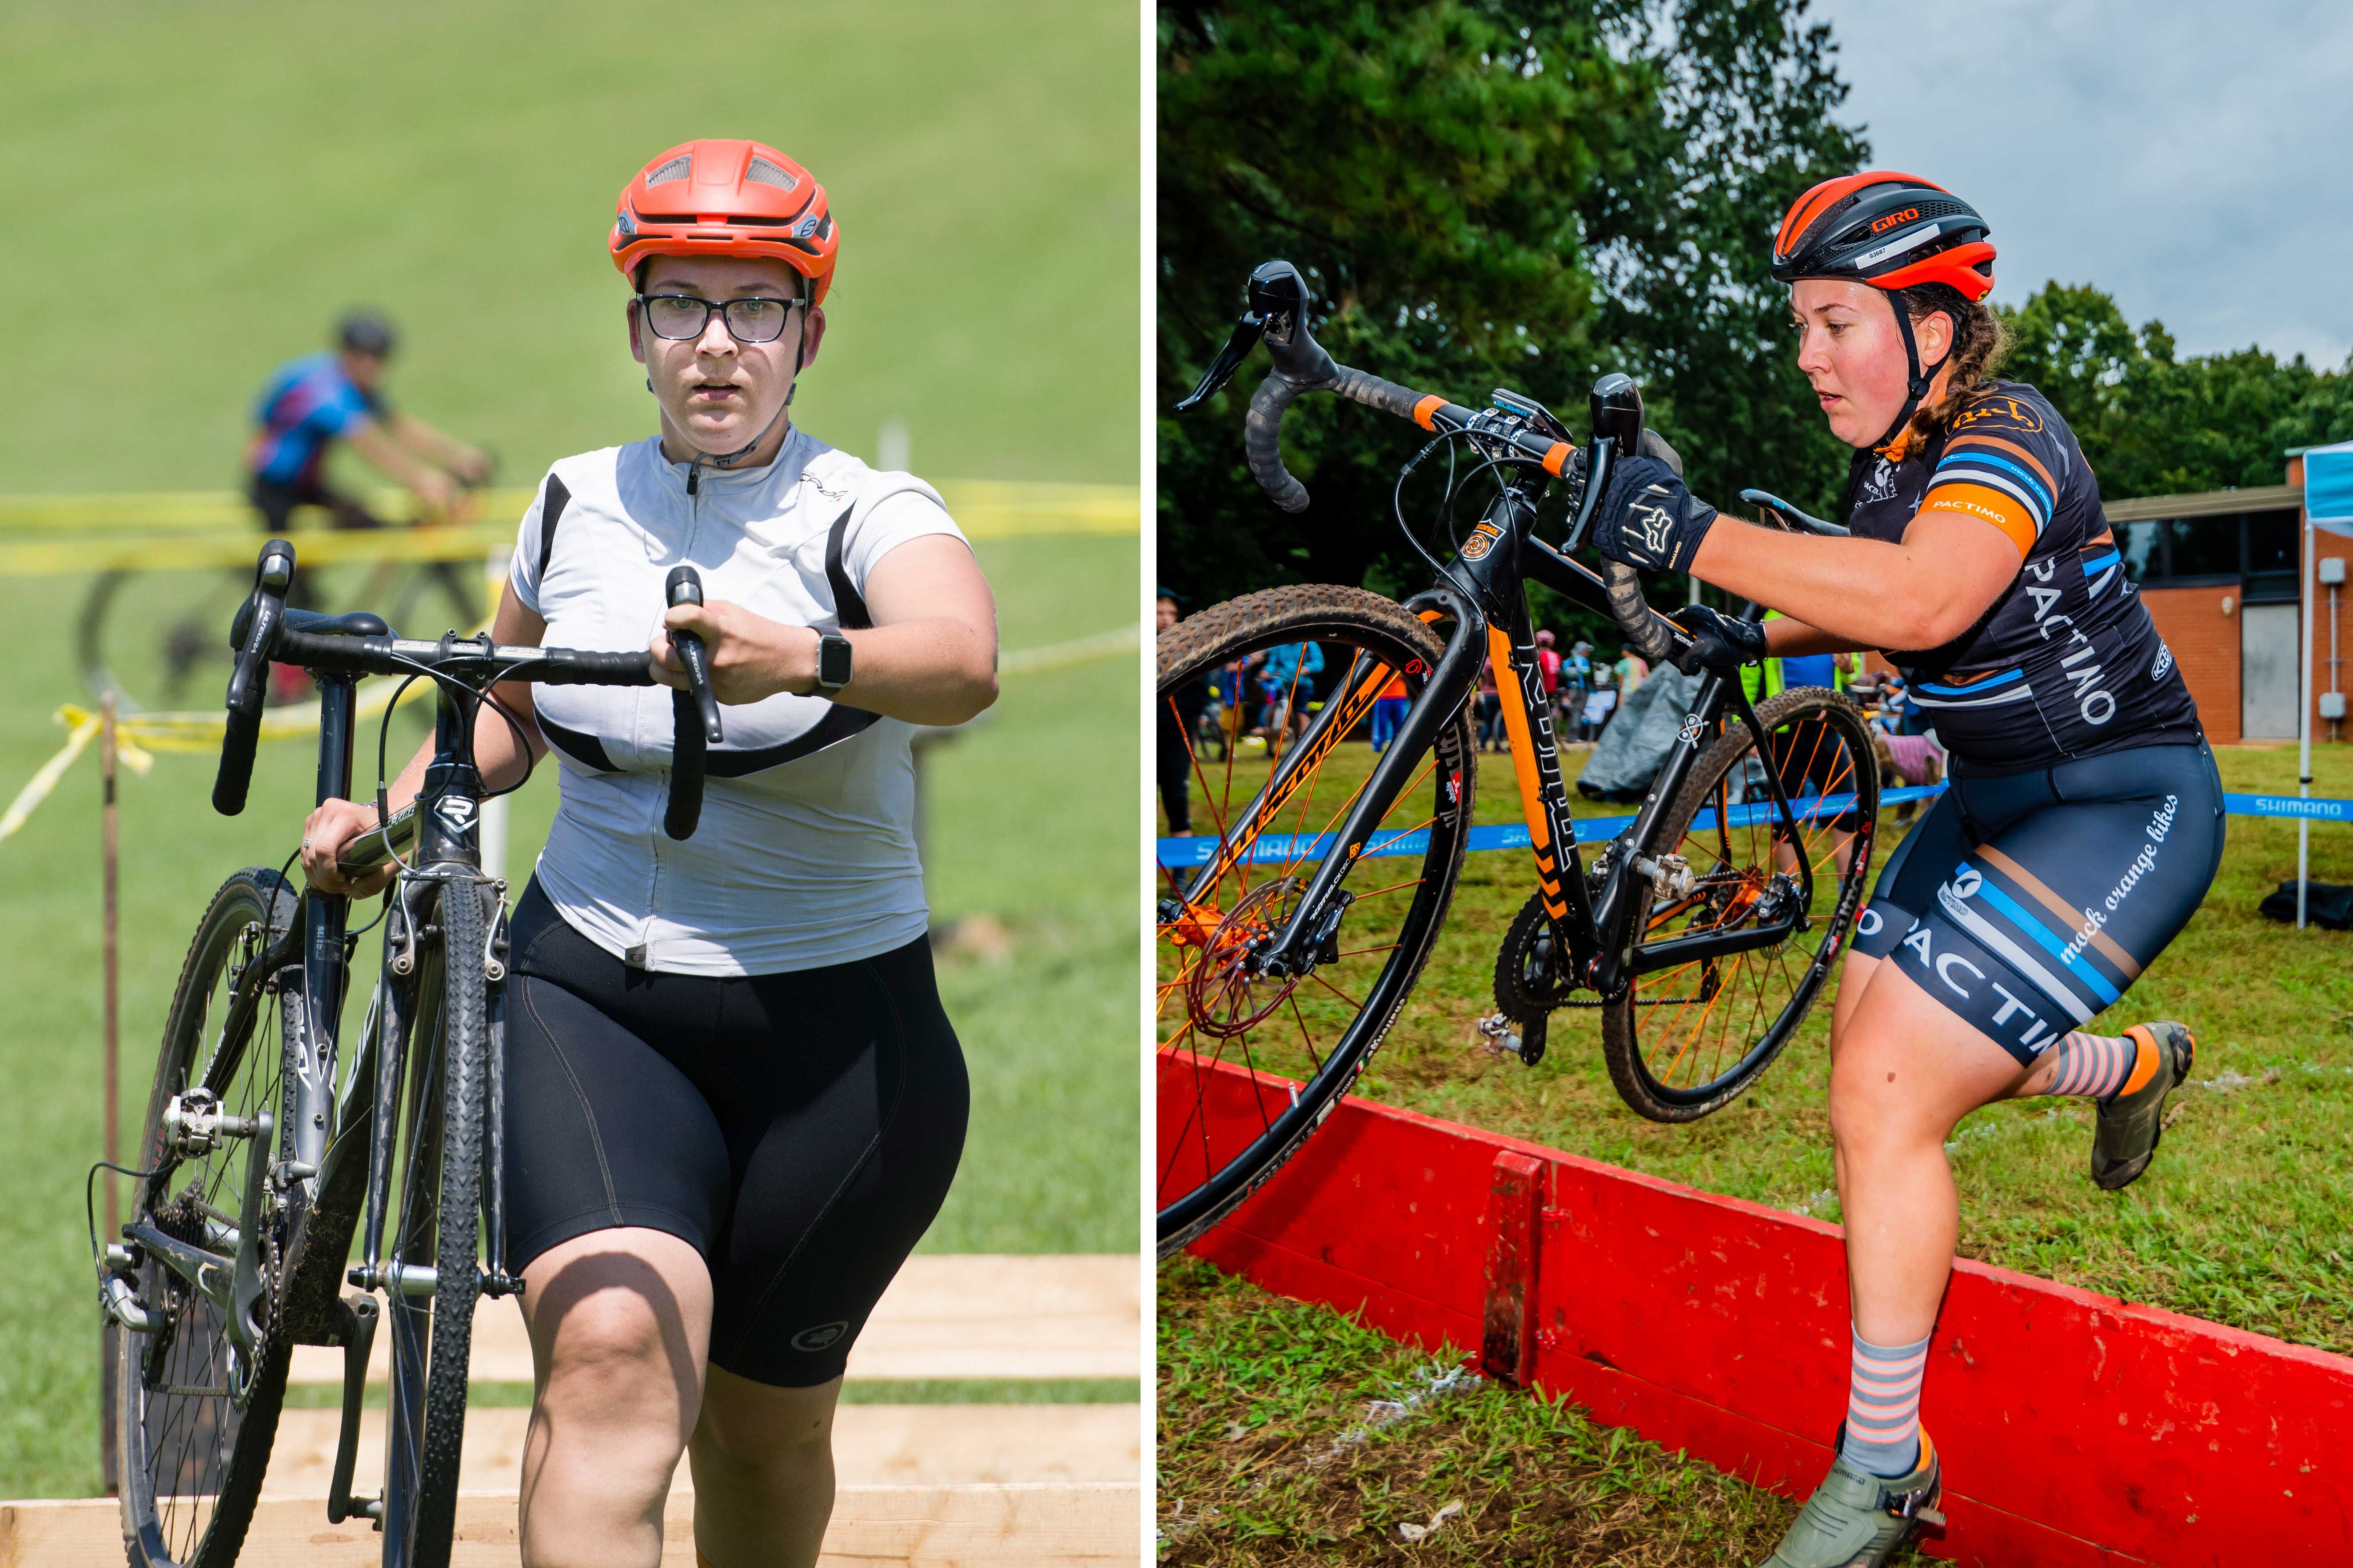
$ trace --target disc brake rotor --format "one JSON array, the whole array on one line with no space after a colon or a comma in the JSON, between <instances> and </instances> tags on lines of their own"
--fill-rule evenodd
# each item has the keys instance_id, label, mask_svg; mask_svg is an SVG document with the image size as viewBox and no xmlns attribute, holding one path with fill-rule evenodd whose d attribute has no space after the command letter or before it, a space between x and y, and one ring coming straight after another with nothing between
<instances>
[{"instance_id":1,"label":"disc brake rotor","mask_svg":"<svg viewBox=\"0 0 2353 1568\"><path fill-rule=\"evenodd\" d=\"M1244 896L1208 931L1198 937L1200 954L1187 983L1187 1011L1196 1030L1217 1038L1238 1037L1271 1016L1292 994L1304 975L1276 977L1259 973L1253 963L1257 952L1279 931L1287 916L1286 900L1300 887L1296 878L1265 882Z\"/></svg>"}]
</instances>

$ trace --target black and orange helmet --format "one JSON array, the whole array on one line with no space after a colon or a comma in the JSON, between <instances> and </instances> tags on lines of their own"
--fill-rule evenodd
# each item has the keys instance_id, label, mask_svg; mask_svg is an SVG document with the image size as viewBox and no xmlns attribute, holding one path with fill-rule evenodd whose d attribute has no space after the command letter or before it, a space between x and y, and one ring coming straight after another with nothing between
<instances>
[{"instance_id":1,"label":"black and orange helmet","mask_svg":"<svg viewBox=\"0 0 2353 1568\"><path fill-rule=\"evenodd\" d=\"M824 189L805 168L771 146L744 140L702 139L669 149L649 163L621 191L607 246L616 268L633 279L638 263L653 255L759 256L782 259L806 280L809 304L822 304L834 273L839 237Z\"/></svg>"},{"instance_id":2,"label":"black and orange helmet","mask_svg":"<svg viewBox=\"0 0 2353 1568\"><path fill-rule=\"evenodd\" d=\"M1989 226L1972 206L1931 182L1911 174L1887 171L1866 171L1821 182L1802 195L1788 212L1776 236L1770 275L1783 284L1810 278L1853 279L1890 291L1927 284L1943 284L1974 303L1994 288Z\"/></svg>"}]
</instances>

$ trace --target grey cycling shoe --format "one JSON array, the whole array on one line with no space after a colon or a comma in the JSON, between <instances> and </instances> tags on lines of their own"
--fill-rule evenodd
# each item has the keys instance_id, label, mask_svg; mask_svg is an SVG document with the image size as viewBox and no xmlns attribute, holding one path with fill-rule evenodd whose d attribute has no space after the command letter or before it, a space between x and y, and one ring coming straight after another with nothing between
<instances>
[{"instance_id":1,"label":"grey cycling shoe","mask_svg":"<svg viewBox=\"0 0 2353 1568\"><path fill-rule=\"evenodd\" d=\"M1941 1531L1945 1519L1935 1508L1941 1488L1940 1464L1926 1430L1922 1429L1920 1460L1912 1474L1893 1479L1875 1476L1855 1466L1841 1454L1843 1422L1832 1444L1834 1458L1831 1471L1805 1505L1763 1568L1881 1568L1923 1526Z\"/></svg>"},{"instance_id":2,"label":"grey cycling shoe","mask_svg":"<svg viewBox=\"0 0 2353 1568\"><path fill-rule=\"evenodd\" d=\"M2194 1062L2194 1037L2185 1026L2169 1020L2128 1026L2126 1037L2152 1038L2158 1048L2158 1065L2147 1081L2135 1089L2096 1101L2096 1128L2090 1165L2093 1181L2104 1190L2119 1190L2139 1177L2149 1164L2162 1135L2161 1114L2166 1096L2189 1078Z\"/></svg>"}]
</instances>

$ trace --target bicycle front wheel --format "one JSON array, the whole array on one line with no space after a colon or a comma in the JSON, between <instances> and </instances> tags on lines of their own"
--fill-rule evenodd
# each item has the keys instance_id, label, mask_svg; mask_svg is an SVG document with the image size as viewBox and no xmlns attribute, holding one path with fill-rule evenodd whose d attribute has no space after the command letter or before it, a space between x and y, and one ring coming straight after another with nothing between
<instances>
[{"instance_id":1,"label":"bicycle front wheel","mask_svg":"<svg viewBox=\"0 0 2353 1568\"><path fill-rule=\"evenodd\" d=\"M288 1367L287 1336L274 1310L285 1215L265 1189L261 1319L251 1352L233 1332L216 1282L235 1273L253 1136L274 1138L286 1079L280 995L266 994L258 964L298 918L295 893L274 870L252 867L230 878L215 895L191 944L171 1005L140 1144L139 1167L151 1173L133 1188L132 1221L210 1260L195 1269L168 1268L150 1248L134 1243L138 1297L151 1321L146 1331L119 1332L116 1387L117 1453L124 1539L132 1568L230 1568L247 1533L279 1421ZM267 1118L269 1134L207 1133L206 1119L250 1126Z\"/></svg>"},{"instance_id":2,"label":"bicycle front wheel","mask_svg":"<svg viewBox=\"0 0 2353 1568\"><path fill-rule=\"evenodd\" d=\"M1757 706L1770 743L1762 752L1747 726L1727 716L1723 735L1700 758L1641 852L1690 872L1690 891L1651 895L1630 939L1635 984L1603 1010L1605 1059L1616 1088L1630 1108L1656 1121L1689 1122L1723 1107L1756 1080L1796 1034L1847 939L1866 893L1879 799L1879 773L1867 726L1853 703L1826 689L1800 687ZM1645 968L1646 954L1675 940L1775 927L1794 918L1795 929L1779 942L1727 954ZM1766 770L1772 768L1799 818L1794 837L1778 820Z\"/></svg>"},{"instance_id":3,"label":"bicycle front wheel","mask_svg":"<svg viewBox=\"0 0 2353 1568\"><path fill-rule=\"evenodd\" d=\"M1224 1217L1299 1148L1358 1075L1402 1007L1435 942L1462 864L1476 782L1468 713L1458 706L1407 771L1408 784L1356 853L1323 917L1335 921L1303 974L1266 976L1253 965L1256 950L1285 926L1378 760L1367 743L1373 704L1386 693L1419 700L1443 648L1432 628L1395 602L1353 588L1311 585L1271 590L1214 606L1159 635L1157 656L1162 744L1188 747L1187 796L1201 796L1205 833L1171 837L1158 856L1155 1187L1159 1254L1166 1258ZM1220 762L1208 762L1186 717L1208 681L1256 683L1259 690L1228 689L1226 711L1237 719ZM1314 660L1281 651L1313 644L1322 655L1320 677L1303 671ZM1305 738L1293 737L1292 715L1317 712Z\"/></svg>"},{"instance_id":4,"label":"bicycle front wheel","mask_svg":"<svg viewBox=\"0 0 2353 1568\"><path fill-rule=\"evenodd\" d=\"M383 1561L387 1568L445 1568L449 1560L462 1446L473 1313L480 1285L478 1259L488 1068L485 910L477 883L452 879L428 906L438 911L438 937L419 943L409 1047L404 1152L398 1184L398 1208L385 1258L390 1342Z\"/></svg>"}]
</instances>

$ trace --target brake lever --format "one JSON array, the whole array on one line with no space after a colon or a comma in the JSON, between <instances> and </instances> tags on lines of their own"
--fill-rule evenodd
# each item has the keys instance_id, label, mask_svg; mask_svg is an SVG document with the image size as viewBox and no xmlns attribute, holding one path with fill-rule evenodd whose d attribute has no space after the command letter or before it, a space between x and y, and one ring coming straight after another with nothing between
<instances>
[{"instance_id":1,"label":"brake lever","mask_svg":"<svg viewBox=\"0 0 2353 1568\"><path fill-rule=\"evenodd\" d=\"M696 633L673 629L670 637L686 670L707 742L717 745L722 740L722 721L715 695L711 685L707 649L702 637ZM672 569L666 581L666 601L671 606L689 603L699 606L704 602L699 575L691 565L682 564Z\"/></svg>"},{"instance_id":2,"label":"brake lever","mask_svg":"<svg viewBox=\"0 0 2353 1568\"><path fill-rule=\"evenodd\" d=\"M1176 413L1188 412L1226 387L1258 344L1265 330L1265 321L1256 310L1248 311L1240 319L1228 341L1192 393L1174 405Z\"/></svg>"}]
</instances>

